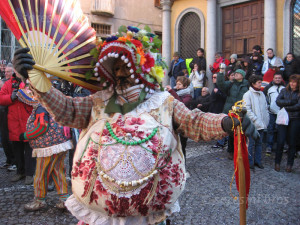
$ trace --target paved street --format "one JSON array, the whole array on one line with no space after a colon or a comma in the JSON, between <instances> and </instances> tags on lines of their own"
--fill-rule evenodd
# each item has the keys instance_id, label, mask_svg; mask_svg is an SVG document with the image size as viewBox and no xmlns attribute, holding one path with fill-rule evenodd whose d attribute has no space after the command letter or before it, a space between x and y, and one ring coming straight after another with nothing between
<instances>
[{"instance_id":1,"label":"paved street","mask_svg":"<svg viewBox=\"0 0 300 225\"><path fill-rule=\"evenodd\" d=\"M196 143L189 141L187 151L187 167L190 177L187 182L185 190L180 198L181 212L176 214L171 217L171 224L187 225L192 224L239 224L239 209L238 200L233 200L230 194L230 184L233 173L233 162L227 159L225 150L216 150L211 148L213 143ZM251 172L251 185L249 199L249 208L247 212L247 224L300 224L300 158L295 159L295 165L291 174L284 172L277 172L273 169L274 163L273 156L269 157L263 156L263 163L266 168L262 170L258 168ZM62 212L55 208L56 199L56 195L55 191L49 193L47 202L49 206L47 210L40 212L34 212L28 213L23 211L23 204L33 200L33 186L24 186L24 180L16 183L10 183L9 178L13 175L2 168L0 175L0 225L9 224L41 224L45 225L58 224L76 224L77 220L68 212ZM0 162L4 161L5 157L2 149L0 149ZM232 191L234 196L238 194L234 183L232 187ZM282 168L286 162L286 154L283 159Z\"/></svg>"}]
</instances>

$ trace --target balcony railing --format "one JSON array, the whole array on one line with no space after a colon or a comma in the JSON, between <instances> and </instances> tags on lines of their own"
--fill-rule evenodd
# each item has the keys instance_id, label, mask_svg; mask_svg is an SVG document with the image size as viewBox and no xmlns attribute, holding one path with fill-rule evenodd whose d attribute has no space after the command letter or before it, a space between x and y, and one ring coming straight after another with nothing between
<instances>
[{"instance_id":1,"label":"balcony railing","mask_svg":"<svg viewBox=\"0 0 300 225\"><path fill-rule=\"evenodd\" d=\"M93 6L91 11L93 14L105 16L109 17L113 17L115 12L115 0L93 0Z\"/></svg>"}]
</instances>

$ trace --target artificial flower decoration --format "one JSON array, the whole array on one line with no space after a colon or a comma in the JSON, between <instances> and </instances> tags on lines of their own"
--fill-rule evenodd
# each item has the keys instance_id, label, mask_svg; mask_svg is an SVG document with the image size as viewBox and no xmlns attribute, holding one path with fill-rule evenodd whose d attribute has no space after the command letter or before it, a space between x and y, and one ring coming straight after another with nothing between
<instances>
[{"instance_id":1,"label":"artificial flower decoration","mask_svg":"<svg viewBox=\"0 0 300 225\"><path fill-rule=\"evenodd\" d=\"M153 77L160 83L162 82L164 75L164 71L162 67L160 66L156 66L155 64L155 66L151 68L150 75L152 75L152 77Z\"/></svg>"},{"instance_id":2,"label":"artificial flower decoration","mask_svg":"<svg viewBox=\"0 0 300 225\"><path fill-rule=\"evenodd\" d=\"M114 75L112 71L112 65L117 58L120 58L130 69L131 78L135 78L135 82L142 85L146 91L150 91L160 87L162 81L164 76L164 69L168 67L166 64L158 53L162 43L156 35L152 34L150 29L147 25L143 30L132 26L127 27L121 26L118 31L118 33L107 38L104 42L98 40L98 46L90 52L96 60L91 64L95 67L92 75L96 77L98 81L102 84L103 88L116 84L115 83ZM90 74L85 77L91 76Z\"/></svg>"},{"instance_id":3,"label":"artificial flower decoration","mask_svg":"<svg viewBox=\"0 0 300 225\"><path fill-rule=\"evenodd\" d=\"M151 54L149 54L149 53L145 55L145 62L142 66L142 71L145 73L149 73L151 69L151 68L155 66L155 61Z\"/></svg>"}]
</instances>

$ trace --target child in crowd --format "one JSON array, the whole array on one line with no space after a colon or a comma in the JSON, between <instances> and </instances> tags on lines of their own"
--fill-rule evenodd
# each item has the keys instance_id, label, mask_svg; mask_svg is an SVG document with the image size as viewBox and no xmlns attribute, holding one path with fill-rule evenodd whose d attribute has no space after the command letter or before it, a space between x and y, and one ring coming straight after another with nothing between
<instances>
[{"instance_id":1,"label":"child in crowd","mask_svg":"<svg viewBox=\"0 0 300 225\"><path fill-rule=\"evenodd\" d=\"M28 120L27 125L27 132L20 134L20 140L28 140L33 150L32 157L37 157L36 170L34 178L34 193L35 197L34 201L27 204L24 207L26 211L35 211L43 209L47 207L45 199L47 192L50 175L52 177L59 196L59 200L55 207L61 209L65 209L64 202L69 196L67 188L67 183L65 173L64 159L68 150L73 148L72 142L65 137L63 127L58 124L41 105L37 104L34 108L31 115Z\"/></svg>"}]
</instances>

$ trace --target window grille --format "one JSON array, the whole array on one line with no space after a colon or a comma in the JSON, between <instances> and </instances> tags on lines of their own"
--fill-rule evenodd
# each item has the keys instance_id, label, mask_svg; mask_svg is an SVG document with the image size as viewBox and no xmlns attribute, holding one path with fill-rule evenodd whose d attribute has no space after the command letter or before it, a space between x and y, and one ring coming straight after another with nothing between
<instances>
[{"instance_id":1,"label":"window grille","mask_svg":"<svg viewBox=\"0 0 300 225\"><path fill-rule=\"evenodd\" d=\"M92 25L91 25L95 30L97 34L97 36L101 36L102 38L102 36L106 37L107 35L111 35L111 25L102 24L92 23Z\"/></svg>"},{"instance_id":2,"label":"window grille","mask_svg":"<svg viewBox=\"0 0 300 225\"><path fill-rule=\"evenodd\" d=\"M196 52L197 50L200 46L200 40L201 36L200 31L201 27L200 20L199 16L195 13L193 12L189 12L183 16L180 22L179 29L179 49L181 57L181 58L185 59L188 58L192 58L196 56Z\"/></svg>"},{"instance_id":3,"label":"window grille","mask_svg":"<svg viewBox=\"0 0 300 225\"><path fill-rule=\"evenodd\" d=\"M299 57L300 55L300 0L294 0L291 5L291 45L291 52L295 54L295 55Z\"/></svg>"}]
</instances>

